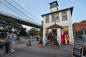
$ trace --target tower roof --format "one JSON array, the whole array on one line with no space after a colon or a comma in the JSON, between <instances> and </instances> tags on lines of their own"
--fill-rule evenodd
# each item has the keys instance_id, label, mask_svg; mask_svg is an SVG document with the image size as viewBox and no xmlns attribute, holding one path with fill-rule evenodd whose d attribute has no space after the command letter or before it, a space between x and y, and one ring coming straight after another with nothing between
<instances>
[{"instance_id":1,"label":"tower roof","mask_svg":"<svg viewBox=\"0 0 86 57\"><path fill-rule=\"evenodd\" d=\"M63 10L58 10L54 12L50 13L48 13L41 15L42 17L46 15L53 14L51 13L59 12L70 9L71 10L71 14L72 16L73 7L69 7L71 8L61 9Z\"/></svg>"},{"instance_id":2,"label":"tower roof","mask_svg":"<svg viewBox=\"0 0 86 57\"><path fill-rule=\"evenodd\" d=\"M52 3L56 3L58 6L58 2L56 1L54 1L49 4L51 5Z\"/></svg>"},{"instance_id":3,"label":"tower roof","mask_svg":"<svg viewBox=\"0 0 86 57\"><path fill-rule=\"evenodd\" d=\"M50 8L53 8L58 6L58 5L57 1L52 2L50 4Z\"/></svg>"}]
</instances>

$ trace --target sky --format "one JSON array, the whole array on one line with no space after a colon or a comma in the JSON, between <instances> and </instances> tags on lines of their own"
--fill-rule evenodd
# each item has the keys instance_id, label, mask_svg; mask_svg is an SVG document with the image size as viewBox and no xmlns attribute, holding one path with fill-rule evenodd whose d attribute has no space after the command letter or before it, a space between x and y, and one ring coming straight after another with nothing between
<instances>
[{"instance_id":1,"label":"sky","mask_svg":"<svg viewBox=\"0 0 86 57\"><path fill-rule=\"evenodd\" d=\"M29 15L28 12L31 13L33 16L37 17L34 20L36 21L39 23L44 19L41 17L41 15L45 14L50 12L50 5L49 4L50 2L57 1L59 5L58 7L59 10L61 10L61 9L69 8L69 7L75 7L73 8L73 14L72 14L72 23L79 22L83 20L86 20L86 0L13 0L16 1L21 7L24 8L26 11L22 10L24 12L28 15ZM23 16L19 16L22 13L18 14L14 12L14 10L13 11L9 9L9 8L4 6L4 7L1 5L1 3L0 3L0 6L2 6L2 8L0 7L1 8L0 11L6 11L7 13L13 14L19 17L22 17L23 18ZM14 4L14 2L12 2L12 0L8 0L13 3L12 4L14 4L15 6L18 7L19 9L22 9L19 6L17 6L17 4ZM29 29L31 27L23 26ZM27 18L28 21L28 18L24 16L24 17ZM3 8L5 8L3 9ZM7 8L8 8L8 9ZM16 10L17 11L17 10ZM33 20L32 20L33 21Z\"/></svg>"}]
</instances>

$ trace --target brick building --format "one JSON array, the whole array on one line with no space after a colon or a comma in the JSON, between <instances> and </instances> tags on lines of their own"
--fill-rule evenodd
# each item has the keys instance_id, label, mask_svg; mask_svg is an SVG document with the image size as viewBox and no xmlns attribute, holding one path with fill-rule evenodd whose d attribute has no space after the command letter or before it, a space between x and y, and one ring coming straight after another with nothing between
<instances>
[{"instance_id":1,"label":"brick building","mask_svg":"<svg viewBox=\"0 0 86 57\"><path fill-rule=\"evenodd\" d=\"M73 33L76 34L74 33L79 32L83 30L86 31L86 20L82 20L84 21L78 22L73 24Z\"/></svg>"}]
</instances>

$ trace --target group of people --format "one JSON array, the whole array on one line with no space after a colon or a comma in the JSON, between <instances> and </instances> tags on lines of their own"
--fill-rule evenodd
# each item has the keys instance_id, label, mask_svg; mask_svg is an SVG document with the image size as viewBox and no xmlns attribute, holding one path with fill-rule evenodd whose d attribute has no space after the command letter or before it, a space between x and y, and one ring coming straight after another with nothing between
<instances>
[{"instance_id":1,"label":"group of people","mask_svg":"<svg viewBox=\"0 0 86 57\"><path fill-rule=\"evenodd\" d=\"M49 44L51 40L52 43L56 38L57 36L57 33L55 32L50 32L46 34L46 39L44 39L43 44L43 46L46 46L47 41L46 41L47 39Z\"/></svg>"},{"instance_id":2,"label":"group of people","mask_svg":"<svg viewBox=\"0 0 86 57\"><path fill-rule=\"evenodd\" d=\"M14 32L10 33L11 32L6 32L7 36L5 42L5 51L6 53L10 52L14 52L15 50L15 42L17 38L17 36Z\"/></svg>"},{"instance_id":3,"label":"group of people","mask_svg":"<svg viewBox=\"0 0 86 57\"><path fill-rule=\"evenodd\" d=\"M56 37L57 36L56 32L51 32L46 35L46 36L48 40L53 41Z\"/></svg>"}]
</instances>

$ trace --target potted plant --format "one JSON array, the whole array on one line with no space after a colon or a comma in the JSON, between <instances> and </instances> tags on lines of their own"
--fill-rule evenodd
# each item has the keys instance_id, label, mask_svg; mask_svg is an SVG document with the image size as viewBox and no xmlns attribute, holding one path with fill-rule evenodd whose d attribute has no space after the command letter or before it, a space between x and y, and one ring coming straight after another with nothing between
<instances>
[{"instance_id":1,"label":"potted plant","mask_svg":"<svg viewBox=\"0 0 86 57\"><path fill-rule=\"evenodd\" d=\"M28 44L28 46L31 46L31 41L29 39Z\"/></svg>"},{"instance_id":2,"label":"potted plant","mask_svg":"<svg viewBox=\"0 0 86 57\"><path fill-rule=\"evenodd\" d=\"M39 42L41 48L42 46L43 48L43 43L42 38Z\"/></svg>"},{"instance_id":3,"label":"potted plant","mask_svg":"<svg viewBox=\"0 0 86 57\"><path fill-rule=\"evenodd\" d=\"M54 47L57 48L58 48L59 43L58 42L56 38L54 41Z\"/></svg>"}]
</instances>

